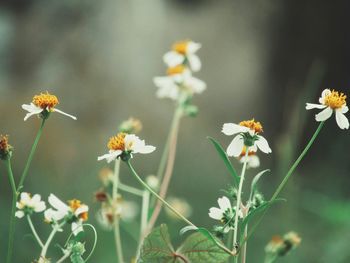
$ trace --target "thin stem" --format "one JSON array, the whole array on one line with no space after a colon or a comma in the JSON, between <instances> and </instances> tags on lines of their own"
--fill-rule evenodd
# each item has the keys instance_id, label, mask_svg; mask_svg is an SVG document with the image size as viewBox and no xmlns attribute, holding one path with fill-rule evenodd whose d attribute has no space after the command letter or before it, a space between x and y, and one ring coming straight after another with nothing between
<instances>
[{"instance_id":1,"label":"thin stem","mask_svg":"<svg viewBox=\"0 0 350 263\"><path fill-rule=\"evenodd\" d=\"M235 215L234 230L233 243L233 247L235 251L237 250L236 245L237 245L238 227L239 212L241 203L241 199L243 184L245 174L247 165L247 161L249 152L249 148L246 149L246 151L243 166L241 173L239 187L237 194L237 199Z\"/></svg>"},{"instance_id":2,"label":"thin stem","mask_svg":"<svg viewBox=\"0 0 350 263\"><path fill-rule=\"evenodd\" d=\"M34 236L41 248L45 247L44 246L44 245L36 231L31 219L29 215L27 215L27 217L28 223Z\"/></svg>"},{"instance_id":3,"label":"thin stem","mask_svg":"<svg viewBox=\"0 0 350 263\"><path fill-rule=\"evenodd\" d=\"M198 228L190 221L174 208L166 201L160 196L149 186L141 179L132 166L130 162L131 161L128 161L126 162L132 173L139 182L152 194L166 206L180 218L189 225L194 226L192 227Z\"/></svg>"},{"instance_id":4,"label":"thin stem","mask_svg":"<svg viewBox=\"0 0 350 263\"><path fill-rule=\"evenodd\" d=\"M45 124L46 118L42 119L42 122L35 139L33 144L28 158L23 172L18 185L17 190L19 192L23 186L24 182L25 179L28 173L29 168L33 158L35 152L39 141Z\"/></svg>"},{"instance_id":5,"label":"thin stem","mask_svg":"<svg viewBox=\"0 0 350 263\"><path fill-rule=\"evenodd\" d=\"M182 115L182 111L180 107L176 113L174 119L174 124L172 128L170 141L169 144L169 152L166 169L163 180L160 187L159 195L164 199L167 193L167 192L173 172L173 170L175 162L177 143L178 134L180 121ZM147 232L151 231L151 230L154 226L160 214L162 206L162 202L159 200L156 204L155 208L149 221L146 231Z\"/></svg>"},{"instance_id":6,"label":"thin stem","mask_svg":"<svg viewBox=\"0 0 350 263\"><path fill-rule=\"evenodd\" d=\"M6 165L8 176L10 183L12 191L12 202L11 206L10 223L9 230L8 245L7 258L6 263L11 263L12 261L12 254L14 238L15 228L15 219L16 205L17 199L18 193L17 195L16 187L13 174L11 162L10 158L6 160Z\"/></svg>"},{"instance_id":7,"label":"thin stem","mask_svg":"<svg viewBox=\"0 0 350 263\"><path fill-rule=\"evenodd\" d=\"M65 261L63 260L66 260L70 255L70 253L66 253L55 263L61 263Z\"/></svg>"},{"instance_id":8,"label":"thin stem","mask_svg":"<svg viewBox=\"0 0 350 263\"><path fill-rule=\"evenodd\" d=\"M140 242L142 242L142 237L145 230L147 226L148 217L149 207L150 196L150 192L146 190L144 190L142 200L142 204L141 221L141 225L140 238Z\"/></svg>"},{"instance_id":9,"label":"thin stem","mask_svg":"<svg viewBox=\"0 0 350 263\"><path fill-rule=\"evenodd\" d=\"M247 252L247 243L246 241L243 245L241 253L241 262L244 263L246 262ZM248 224L246 224L244 231L244 238L246 238L248 233ZM248 214L248 212L249 208L245 208L244 211L244 219Z\"/></svg>"},{"instance_id":10,"label":"thin stem","mask_svg":"<svg viewBox=\"0 0 350 263\"><path fill-rule=\"evenodd\" d=\"M142 197L143 195L143 191L134 187L126 185L119 181L119 182L118 186L120 190Z\"/></svg>"},{"instance_id":11,"label":"thin stem","mask_svg":"<svg viewBox=\"0 0 350 263\"><path fill-rule=\"evenodd\" d=\"M66 222L62 222L61 224L57 225L54 226L53 229L50 234L42 249L40 256L40 260L44 260L46 258L46 254L50 244L52 241L56 233L64 226Z\"/></svg>"},{"instance_id":12,"label":"thin stem","mask_svg":"<svg viewBox=\"0 0 350 263\"><path fill-rule=\"evenodd\" d=\"M288 180L292 174L311 147L321 130L324 125L325 121L321 122L320 123L318 127L314 133L312 137L302 152L294 163L288 171L286 175L274 193L269 202L271 202L275 201L281 191L282 191ZM254 225L251 230L248 234L246 238L244 239L242 244L248 240L256 229L258 225L259 225L266 213L268 209L269 208L267 208L259 219Z\"/></svg>"},{"instance_id":13,"label":"thin stem","mask_svg":"<svg viewBox=\"0 0 350 263\"><path fill-rule=\"evenodd\" d=\"M121 242L120 229L119 224L119 220L115 220L114 225L114 231L116 246L118 261L118 263L124 263L125 261L124 262L122 247Z\"/></svg>"}]
</instances>

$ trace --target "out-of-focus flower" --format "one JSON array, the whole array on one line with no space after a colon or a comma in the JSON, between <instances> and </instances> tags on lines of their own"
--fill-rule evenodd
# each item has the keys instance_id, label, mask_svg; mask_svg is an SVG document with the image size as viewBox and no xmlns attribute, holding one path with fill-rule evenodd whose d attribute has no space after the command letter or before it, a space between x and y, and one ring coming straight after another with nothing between
<instances>
[{"instance_id":1,"label":"out-of-focus flower","mask_svg":"<svg viewBox=\"0 0 350 263\"><path fill-rule=\"evenodd\" d=\"M12 154L13 148L8 142L8 135L0 135L0 160L6 160L10 158Z\"/></svg>"},{"instance_id":2,"label":"out-of-focus flower","mask_svg":"<svg viewBox=\"0 0 350 263\"><path fill-rule=\"evenodd\" d=\"M190 205L185 199L176 197L171 197L171 196L167 198L167 202L176 210L181 214L186 217L190 217L192 213L192 209ZM172 211L167 208L165 210L167 215L173 219L178 220L179 220L179 217L175 215Z\"/></svg>"},{"instance_id":3,"label":"out-of-focus flower","mask_svg":"<svg viewBox=\"0 0 350 263\"><path fill-rule=\"evenodd\" d=\"M19 218L21 218L25 216L26 215L30 215L35 212L38 213L44 211L46 208L45 202L41 200L41 196L39 194L35 194L32 198L30 194L26 192L22 192L20 196L20 200L16 204L18 211L16 211L15 216Z\"/></svg>"},{"instance_id":4,"label":"out-of-focus flower","mask_svg":"<svg viewBox=\"0 0 350 263\"><path fill-rule=\"evenodd\" d=\"M192 96L197 93L202 93L206 88L206 84L201 80L192 76L191 72L182 65L178 65L178 66L168 69L168 76L156 77L153 79L154 83L158 88L157 95L158 98L169 98L173 100L178 100L181 96L181 94L185 94L188 96Z\"/></svg>"},{"instance_id":5,"label":"out-of-focus flower","mask_svg":"<svg viewBox=\"0 0 350 263\"><path fill-rule=\"evenodd\" d=\"M315 115L315 119L319 122L324 121L328 119L332 116L333 112L335 112L336 121L338 125L341 129L349 129L349 121L345 115L349 110L346 104L346 100L347 96L343 93L334 90L324 89L319 100L320 104L306 103L306 110L315 109L323 109L321 112Z\"/></svg>"},{"instance_id":6,"label":"out-of-focus flower","mask_svg":"<svg viewBox=\"0 0 350 263\"><path fill-rule=\"evenodd\" d=\"M293 232L289 232L282 237L278 236L274 236L270 242L269 242L265 248L265 251L268 257L274 259L278 257L284 256L294 249L298 246L299 246L301 242L301 238L300 237L297 233Z\"/></svg>"},{"instance_id":7,"label":"out-of-focus flower","mask_svg":"<svg viewBox=\"0 0 350 263\"><path fill-rule=\"evenodd\" d=\"M131 117L127 120L122 122L119 127L119 131L125 133L131 134L135 134L139 133L142 129L142 124L140 120L132 117Z\"/></svg>"},{"instance_id":8,"label":"out-of-focus flower","mask_svg":"<svg viewBox=\"0 0 350 263\"><path fill-rule=\"evenodd\" d=\"M249 151L248 156L244 156L246 155L246 148L248 148L244 146L244 148L242 152L238 158L241 163L247 162L247 168L256 168L260 166L260 162L259 158L253 150Z\"/></svg>"},{"instance_id":9,"label":"out-of-focus flower","mask_svg":"<svg viewBox=\"0 0 350 263\"><path fill-rule=\"evenodd\" d=\"M249 152L256 152L258 148L263 152L268 154L272 152L269 146L267 140L263 136L259 135L263 130L261 123L256 121L253 119L251 120L243 121L238 124L230 123L226 123L223 125L222 132L228 136L237 134L227 148L227 152L228 156L232 156L237 157L241 154L245 147L247 147Z\"/></svg>"},{"instance_id":10,"label":"out-of-focus flower","mask_svg":"<svg viewBox=\"0 0 350 263\"><path fill-rule=\"evenodd\" d=\"M108 194L103 190L99 190L101 191L97 191L95 194L95 199L99 202L104 202L108 200Z\"/></svg>"},{"instance_id":11,"label":"out-of-focus flower","mask_svg":"<svg viewBox=\"0 0 350 263\"><path fill-rule=\"evenodd\" d=\"M100 170L99 174L99 178L104 186L109 186L113 181L114 174L112 170L108 168L104 168Z\"/></svg>"},{"instance_id":12,"label":"out-of-focus flower","mask_svg":"<svg viewBox=\"0 0 350 263\"><path fill-rule=\"evenodd\" d=\"M135 153L147 154L153 152L156 148L150 145L146 145L144 140L139 139L139 137L133 134L119 133L115 136L111 137L107 145L109 149L109 153L98 157L98 161L106 159L108 163L114 160L123 154L128 158L133 156L131 155Z\"/></svg>"},{"instance_id":13,"label":"out-of-focus flower","mask_svg":"<svg viewBox=\"0 0 350 263\"><path fill-rule=\"evenodd\" d=\"M193 71L199 71L201 68L201 62L199 58L196 54L197 51L201 48L201 44L189 40L185 40L185 41L176 42L173 46L171 51L167 52L164 56L163 59L166 64L170 67L174 67L180 65L180 64L184 65L188 65L191 69Z\"/></svg>"},{"instance_id":14,"label":"out-of-focus flower","mask_svg":"<svg viewBox=\"0 0 350 263\"><path fill-rule=\"evenodd\" d=\"M148 185L153 189L158 189L159 185L159 181L157 177L158 176L153 175L149 175L148 177L147 175L145 182L146 180L147 185Z\"/></svg>"},{"instance_id":15,"label":"out-of-focus flower","mask_svg":"<svg viewBox=\"0 0 350 263\"><path fill-rule=\"evenodd\" d=\"M76 117L66 113L54 107L59 103L59 102L58 98L54 95L52 95L47 92L46 93L42 93L34 96L32 102L29 104L23 104L21 108L28 112L25 117L24 120L25 121L30 117L33 115L38 115L42 118L46 119L51 112L57 112L64 115L69 117L75 120L77 119Z\"/></svg>"},{"instance_id":16,"label":"out-of-focus flower","mask_svg":"<svg viewBox=\"0 0 350 263\"><path fill-rule=\"evenodd\" d=\"M68 205L63 202L51 193L48 200L50 204L54 209L50 208L45 211L45 220L50 223L60 221L58 220L64 219L71 224L71 228L74 235L76 235L83 230L82 225L84 221L87 221L88 217L88 210L89 210L88 206L84 204L79 200L75 199L68 201Z\"/></svg>"}]
</instances>

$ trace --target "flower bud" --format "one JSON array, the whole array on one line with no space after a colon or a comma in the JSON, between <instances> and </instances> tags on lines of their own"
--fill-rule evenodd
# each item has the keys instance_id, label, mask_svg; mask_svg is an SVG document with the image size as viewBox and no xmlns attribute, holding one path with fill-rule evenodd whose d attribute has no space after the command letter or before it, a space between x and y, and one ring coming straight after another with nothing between
<instances>
[{"instance_id":1,"label":"flower bud","mask_svg":"<svg viewBox=\"0 0 350 263\"><path fill-rule=\"evenodd\" d=\"M129 119L122 122L119 127L119 131L125 133L131 134L135 134L139 133L142 129L142 124L140 120L132 117L129 118Z\"/></svg>"},{"instance_id":2,"label":"flower bud","mask_svg":"<svg viewBox=\"0 0 350 263\"><path fill-rule=\"evenodd\" d=\"M13 148L8 142L8 135L0 135L0 159L5 161L6 160L10 159L12 155Z\"/></svg>"}]
</instances>

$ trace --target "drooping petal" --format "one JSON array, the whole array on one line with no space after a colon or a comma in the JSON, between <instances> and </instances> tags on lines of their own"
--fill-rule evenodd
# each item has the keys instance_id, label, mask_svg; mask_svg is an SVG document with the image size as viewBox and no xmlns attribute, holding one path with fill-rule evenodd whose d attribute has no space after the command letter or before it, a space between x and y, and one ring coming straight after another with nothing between
<instances>
[{"instance_id":1,"label":"drooping petal","mask_svg":"<svg viewBox=\"0 0 350 263\"><path fill-rule=\"evenodd\" d=\"M185 78L185 81L184 85L190 89L193 93L202 93L206 88L206 83L199 79L191 76L187 78Z\"/></svg>"},{"instance_id":2,"label":"drooping petal","mask_svg":"<svg viewBox=\"0 0 350 263\"><path fill-rule=\"evenodd\" d=\"M45 210L44 215L45 220L48 222L52 222L54 218L55 212L52 208L48 208L50 209Z\"/></svg>"},{"instance_id":3,"label":"drooping petal","mask_svg":"<svg viewBox=\"0 0 350 263\"><path fill-rule=\"evenodd\" d=\"M216 220L221 220L223 216L223 213L219 208L213 207L209 209L209 217L210 217Z\"/></svg>"},{"instance_id":4,"label":"drooping petal","mask_svg":"<svg viewBox=\"0 0 350 263\"><path fill-rule=\"evenodd\" d=\"M25 121L30 117L37 114L39 114L44 110L41 108L36 106L32 103L30 104L24 104L22 105L22 109L26 110L28 113L25 115L24 120Z\"/></svg>"},{"instance_id":5,"label":"drooping petal","mask_svg":"<svg viewBox=\"0 0 350 263\"><path fill-rule=\"evenodd\" d=\"M341 109L337 109L335 113L336 117L336 121L338 125L341 129L348 129L349 127L349 121L345 115L343 114Z\"/></svg>"},{"instance_id":6,"label":"drooping petal","mask_svg":"<svg viewBox=\"0 0 350 263\"><path fill-rule=\"evenodd\" d=\"M224 212L229 209L231 209L231 204L229 199L225 196L222 196L224 197L218 199L218 203L221 210Z\"/></svg>"},{"instance_id":7,"label":"drooping petal","mask_svg":"<svg viewBox=\"0 0 350 263\"><path fill-rule=\"evenodd\" d=\"M79 234L79 233L83 231L83 229L81 221L77 221L79 222L73 222L71 226L72 231L75 236Z\"/></svg>"},{"instance_id":8,"label":"drooping petal","mask_svg":"<svg viewBox=\"0 0 350 263\"><path fill-rule=\"evenodd\" d=\"M199 43L195 43L197 42L190 41L187 46L187 50L186 50L188 54L192 54L196 52L200 49L202 45Z\"/></svg>"},{"instance_id":9,"label":"drooping petal","mask_svg":"<svg viewBox=\"0 0 350 263\"><path fill-rule=\"evenodd\" d=\"M16 211L15 213L15 217L20 218L24 217L24 215L25 215L23 211L19 210L21 211Z\"/></svg>"},{"instance_id":10,"label":"drooping petal","mask_svg":"<svg viewBox=\"0 0 350 263\"><path fill-rule=\"evenodd\" d=\"M244 147L244 140L242 136L241 135L237 135L232 141L229 145L227 149L227 153L231 158L231 156L238 157L241 153Z\"/></svg>"},{"instance_id":11,"label":"drooping petal","mask_svg":"<svg viewBox=\"0 0 350 263\"><path fill-rule=\"evenodd\" d=\"M345 106L341 107L341 111L343 114L347 113L349 109L348 106L343 105Z\"/></svg>"},{"instance_id":12,"label":"drooping petal","mask_svg":"<svg viewBox=\"0 0 350 263\"><path fill-rule=\"evenodd\" d=\"M267 153L267 154L272 152L271 148L270 148L268 143L266 139L263 136L259 135L258 136L258 140L256 141L255 142L256 145L262 152Z\"/></svg>"},{"instance_id":13,"label":"drooping petal","mask_svg":"<svg viewBox=\"0 0 350 263\"><path fill-rule=\"evenodd\" d=\"M321 96L319 99L319 103L324 104L325 104L325 97L331 93L331 90L327 89L326 89L322 91Z\"/></svg>"},{"instance_id":14,"label":"drooping petal","mask_svg":"<svg viewBox=\"0 0 350 263\"><path fill-rule=\"evenodd\" d=\"M324 121L331 117L331 116L333 112L333 110L329 107L326 108L322 111L316 115L315 116L316 121L318 121L319 122Z\"/></svg>"},{"instance_id":15,"label":"drooping petal","mask_svg":"<svg viewBox=\"0 0 350 263\"><path fill-rule=\"evenodd\" d=\"M317 104L310 103L306 103L306 110L315 109L323 109L328 106L325 105Z\"/></svg>"},{"instance_id":16,"label":"drooping petal","mask_svg":"<svg viewBox=\"0 0 350 263\"><path fill-rule=\"evenodd\" d=\"M190 67L194 72L198 72L201 68L201 62L198 56L194 54L191 54L187 55L187 57Z\"/></svg>"},{"instance_id":17,"label":"drooping petal","mask_svg":"<svg viewBox=\"0 0 350 263\"><path fill-rule=\"evenodd\" d=\"M260 166L260 161L258 156L254 155L250 156L248 157L250 157L248 162L248 166L251 168L256 168Z\"/></svg>"},{"instance_id":18,"label":"drooping petal","mask_svg":"<svg viewBox=\"0 0 350 263\"><path fill-rule=\"evenodd\" d=\"M223 126L222 131L224 134L229 136L232 135L243 132L248 132L249 130L249 128L232 123L225 123Z\"/></svg>"},{"instance_id":19,"label":"drooping petal","mask_svg":"<svg viewBox=\"0 0 350 263\"><path fill-rule=\"evenodd\" d=\"M170 67L174 67L178 65L183 63L185 58L183 55L178 53L174 51L169 51L171 52L167 52L163 57L163 61Z\"/></svg>"},{"instance_id":20,"label":"drooping petal","mask_svg":"<svg viewBox=\"0 0 350 263\"><path fill-rule=\"evenodd\" d=\"M67 205L58 198L53 194L51 193L49 196L48 200L50 205L54 208L58 210L59 211L64 211L68 212L70 208L69 207L68 205Z\"/></svg>"},{"instance_id":21,"label":"drooping petal","mask_svg":"<svg viewBox=\"0 0 350 263\"><path fill-rule=\"evenodd\" d=\"M53 111L56 112L60 113L61 114L69 117L73 119L73 120L77 120L78 119L74 116L64 112L56 108L54 108Z\"/></svg>"},{"instance_id":22,"label":"drooping petal","mask_svg":"<svg viewBox=\"0 0 350 263\"><path fill-rule=\"evenodd\" d=\"M108 154L104 154L104 155L98 157L97 160L100 161L106 159L109 164L110 162L114 161L121 153L122 155L122 151L120 150L110 150Z\"/></svg>"},{"instance_id":23,"label":"drooping petal","mask_svg":"<svg viewBox=\"0 0 350 263\"><path fill-rule=\"evenodd\" d=\"M85 213L89 211L89 209L87 205L81 205L79 208L78 207L74 213L77 217L78 216L83 213Z\"/></svg>"},{"instance_id":24,"label":"drooping petal","mask_svg":"<svg viewBox=\"0 0 350 263\"><path fill-rule=\"evenodd\" d=\"M40 201L40 203L39 201L35 207L34 206L34 211L37 212L41 212L45 210L46 209L46 205L44 201Z\"/></svg>"}]
</instances>

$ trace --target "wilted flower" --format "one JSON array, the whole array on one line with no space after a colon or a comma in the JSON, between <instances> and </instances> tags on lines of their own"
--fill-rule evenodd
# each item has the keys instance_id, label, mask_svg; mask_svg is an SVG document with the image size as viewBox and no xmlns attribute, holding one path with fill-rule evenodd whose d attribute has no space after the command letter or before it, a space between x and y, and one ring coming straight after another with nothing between
<instances>
[{"instance_id":1,"label":"wilted flower","mask_svg":"<svg viewBox=\"0 0 350 263\"><path fill-rule=\"evenodd\" d=\"M199 71L201 67L201 63L199 58L195 53L201 48L201 44L188 40L184 41L182 41L178 42L173 45L172 50L166 53L163 58L164 62L170 67L174 67L180 65L180 64L184 65L188 65L193 71Z\"/></svg>"},{"instance_id":2,"label":"wilted flower","mask_svg":"<svg viewBox=\"0 0 350 263\"><path fill-rule=\"evenodd\" d=\"M8 142L8 135L0 135L0 160L6 160L10 158L12 153L13 148Z\"/></svg>"},{"instance_id":3,"label":"wilted flower","mask_svg":"<svg viewBox=\"0 0 350 263\"><path fill-rule=\"evenodd\" d=\"M51 112L57 112L69 117L75 120L77 119L76 117L66 113L54 107L59 103L59 102L58 98L54 95L52 95L47 92L46 93L42 93L39 95L35 95L33 98L32 102L29 104L23 104L21 108L29 112L25 115L24 121L25 121L30 117L33 115L40 115L41 118L46 119Z\"/></svg>"},{"instance_id":4,"label":"wilted flower","mask_svg":"<svg viewBox=\"0 0 350 263\"><path fill-rule=\"evenodd\" d=\"M232 229L234 224L233 220L232 220L235 214L236 208L231 206L231 202L230 201L227 197L224 196L218 199L219 208L215 207L210 208L209 211L209 217L210 217L216 220L219 220L224 226L223 232L226 233L231 229ZM243 216L242 212L240 210L238 211L239 215L238 216L242 218Z\"/></svg>"},{"instance_id":5,"label":"wilted flower","mask_svg":"<svg viewBox=\"0 0 350 263\"><path fill-rule=\"evenodd\" d=\"M140 120L132 117L131 117L127 120L122 122L119 127L119 131L125 133L131 134L135 134L139 133L142 129L142 124Z\"/></svg>"},{"instance_id":6,"label":"wilted flower","mask_svg":"<svg viewBox=\"0 0 350 263\"><path fill-rule=\"evenodd\" d=\"M241 163L247 162L247 168L256 168L260 166L260 162L259 158L254 151L250 150L247 157L246 155L245 157L246 153L246 148L248 148L244 146L244 148L242 152L238 158Z\"/></svg>"},{"instance_id":7,"label":"wilted flower","mask_svg":"<svg viewBox=\"0 0 350 263\"><path fill-rule=\"evenodd\" d=\"M139 137L133 134L119 133L115 136L111 137L107 145L109 149L109 153L98 157L98 161L106 159L108 163L114 160L120 156L124 161L124 157L127 159L133 155L131 154L138 153L147 154L152 152L155 150L155 146L145 145L145 140L140 140Z\"/></svg>"},{"instance_id":8,"label":"wilted flower","mask_svg":"<svg viewBox=\"0 0 350 263\"><path fill-rule=\"evenodd\" d=\"M333 112L335 112L336 121L338 125L341 129L349 129L349 121L345 115L348 111L348 108L346 104L346 100L347 96L343 93L334 90L324 89L319 100L319 104L306 103L306 110L315 109L323 109L321 112L315 115L315 119L319 122L327 120L331 117Z\"/></svg>"},{"instance_id":9,"label":"wilted flower","mask_svg":"<svg viewBox=\"0 0 350 263\"><path fill-rule=\"evenodd\" d=\"M278 236L274 236L270 242L269 242L265 248L265 251L268 256L273 258L277 257L284 256L289 252L294 249L300 244L301 240L300 236L297 233L293 232L289 232L282 237Z\"/></svg>"},{"instance_id":10,"label":"wilted flower","mask_svg":"<svg viewBox=\"0 0 350 263\"><path fill-rule=\"evenodd\" d=\"M192 209L190 205L185 199L176 197L168 197L167 200L168 203L177 211L185 217L190 217L190 216L192 213ZM178 220L179 218L179 217L175 215L172 211L167 208L166 207L165 211L167 215L173 219Z\"/></svg>"},{"instance_id":11,"label":"wilted flower","mask_svg":"<svg viewBox=\"0 0 350 263\"><path fill-rule=\"evenodd\" d=\"M35 194L32 198L30 194L26 192L22 192L20 196L20 200L16 204L18 211L16 211L15 216L19 218L21 218L25 216L26 215L30 215L35 212L38 213L44 211L46 208L45 202L41 201L41 197L39 194Z\"/></svg>"},{"instance_id":12,"label":"wilted flower","mask_svg":"<svg viewBox=\"0 0 350 263\"><path fill-rule=\"evenodd\" d=\"M227 152L228 156L238 157L247 146L249 152L251 151L256 152L258 148L263 152L268 154L272 152L269 146L267 140L263 136L259 135L263 130L261 123L256 121L253 119L251 120L243 121L238 124L230 123L226 123L223 125L222 132L226 135L233 135L237 134L227 148Z\"/></svg>"},{"instance_id":13,"label":"wilted flower","mask_svg":"<svg viewBox=\"0 0 350 263\"><path fill-rule=\"evenodd\" d=\"M108 168L104 168L100 170L99 174L99 178L104 186L109 186L113 181L114 174L112 170Z\"/></svg>"},{"instance_id":14,"label":"wilted flower","mask_svg":"<svg viewBox=\"0 0 350 263\"><path fill-rule=\"evenodd\" d=\"M48 200L50 204L54 209L50 208L45 211L45 220L50 223L60 221L58 220L64 219L71 224L72 231L74 235L76 235L83 230L82 226L83 222L88 219L88 210L89 210L88 206L84 204L79 200L75 199L68 201L68 205L63 202L51 193Z\"/></svg>"}]
</instances>

